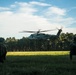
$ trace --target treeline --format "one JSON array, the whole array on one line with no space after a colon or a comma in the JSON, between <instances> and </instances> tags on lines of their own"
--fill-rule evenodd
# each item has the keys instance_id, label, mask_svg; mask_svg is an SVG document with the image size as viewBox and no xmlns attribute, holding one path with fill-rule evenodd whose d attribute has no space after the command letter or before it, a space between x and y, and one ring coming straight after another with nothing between
<instances>
[{"instance_id":1,"label":"treeline","mask_svg":"<svg viewBox=\"0 0 76 75\"><path fill-rule=\"evenodd\" d=\"M31 40L26 37L20 38L22 39L17 39L14 37L10 38L12 37L6 38L5 42L6 44L6 46L8 51L45 51L58 50L69 50L69 46L72 41L73 41L73 37L76 36L76 34L70 33L63 33L59 36L61 37L55 40Z\"/></svg>"}]
</instances>

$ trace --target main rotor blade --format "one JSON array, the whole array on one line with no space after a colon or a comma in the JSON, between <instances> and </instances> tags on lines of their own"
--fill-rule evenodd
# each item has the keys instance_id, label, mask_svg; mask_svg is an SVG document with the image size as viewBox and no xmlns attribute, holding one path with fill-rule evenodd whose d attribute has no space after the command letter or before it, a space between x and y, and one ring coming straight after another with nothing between
<instances>
[{"instance_id":1,"label":"main rotor blade","mask_svg":"<svg viewBox=\"0 0 76 75\"><path fill-rule=\"evenodd\" d=\"M44 30L39 32L44 32L53 31L57 29L52 29L50 30Z\"/></svg>"},{"instance_id":2,"label":"main rotor blade","mask_svg":"<svg viewBox=\"0 0 76 75\"><path fill-rule=\"evenodd\" d=\"M38 31L23 31L20 33L26 33L24 32L31 33L36 33Z\"/></svg>"},{"instance_id":3,"label":"main rotor blade","mask_svg":"<svg viewBox=\"0 0 76 75\"><path fill-rule=\"evenodd\" d=\"M37 33L44 32L53 31L57 29L47 30L42 30L41 32L40 28L38 31L23 31L19 33L26 33L24 32L29 33Z\"/></svg>"}]
</instances>

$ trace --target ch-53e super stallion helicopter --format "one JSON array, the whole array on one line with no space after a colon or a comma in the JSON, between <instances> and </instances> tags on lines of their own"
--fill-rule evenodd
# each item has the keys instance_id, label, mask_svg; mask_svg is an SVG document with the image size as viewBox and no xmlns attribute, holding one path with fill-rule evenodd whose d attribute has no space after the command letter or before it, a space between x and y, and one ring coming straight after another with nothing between
<instances>
[{"instance_id":1,"label":"ch-53e super stallion helicopter","mask_svg":"<svg viewBox=\"0 0 76 75\"><path fill-rule=\"evenodd\" d=\"M42 30L34 31L23 31L20 33L34 33L32 34L27 38L32 39L41 39L45 40L52 39L53 40L59 38L61 31L62 33L62 28L60 29L58 29L58 31L56 35L46 34L41 32L46 32L55 30L57 29L50 30L46 30L40 31Z\"/></svg>"}]
</instances>

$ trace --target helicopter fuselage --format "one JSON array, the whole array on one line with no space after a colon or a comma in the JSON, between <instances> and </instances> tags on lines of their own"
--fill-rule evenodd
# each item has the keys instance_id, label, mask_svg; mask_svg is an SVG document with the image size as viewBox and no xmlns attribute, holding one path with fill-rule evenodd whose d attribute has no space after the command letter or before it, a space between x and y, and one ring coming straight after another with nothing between
<instances>
[{"instance_id":1,"label":"helicopter fuselage","mask_svg":"<svg viewBox=\"0 0 76 75\"><path fill-rule=\"evenodd\" d=\"M45 39L43 40L53 39L57 38L57 35L53 35L41 33L37 33L39 34L32 34L27 38L32 39Z\"/></svg>"},{"instance_id":2,"label":"helicopter fuselage","mask_svg":"<svg viewBox=\"0 0 76 75\"><path fill-rule=\"evenodd\" d=\"M46 32L51 30L46 30L42 31L38 30L40 31L24 31L22 32L34 33L32 34L27 38L32 39L42 39L46 40L50 39L53 40L57 39L60 35L60 34L62 31L62 29L58 29L58 31L56 35L53 35L41 33L42 32Z\"/></svg>"}]
</instances>

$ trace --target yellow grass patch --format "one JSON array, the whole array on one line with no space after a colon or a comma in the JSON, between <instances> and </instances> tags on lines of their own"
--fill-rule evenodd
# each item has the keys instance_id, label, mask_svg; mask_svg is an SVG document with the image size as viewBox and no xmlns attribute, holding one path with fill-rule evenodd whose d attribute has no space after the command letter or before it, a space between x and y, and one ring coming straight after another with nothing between
<instances>
[{"instance_id":1,"label":"yellow grass patch","mask_svg":"<svg viewBox=\"0 0 76 75\"><path fill-rule=\"evenodd\" d=\"M12 56L18 55L16 56L23 56L36 55L68 55L69 53L69 51L28 51L26 52L9 52L8 51L7 56L13 55Z\"/></svg>"}]
</instances>

